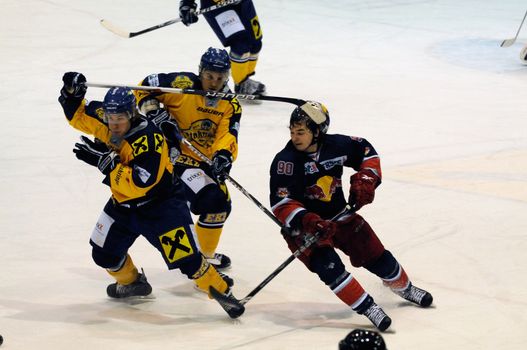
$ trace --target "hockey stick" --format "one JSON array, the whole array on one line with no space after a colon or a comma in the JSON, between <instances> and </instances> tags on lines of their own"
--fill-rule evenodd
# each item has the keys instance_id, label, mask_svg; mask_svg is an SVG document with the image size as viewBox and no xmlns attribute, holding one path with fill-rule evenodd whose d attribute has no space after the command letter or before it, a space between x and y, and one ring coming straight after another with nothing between
<instances>
[{"instance_id":1,"label":"hockey stick","mask_svg":"<svg viewBox=\"0 0 527 350\"><path fill-rule=\"evenodd\" d=\"M261 290L273 279L283 270L294 260L308 248L313 244L317 242L319 238L319 234L318 232L313 235L307 236L305 239L305 243L300 247L290 256L277 268L257 286L249 293L244 298L240 300L240 304L244 305L248 302ZM342 217L354 211L348 204L344 211L338 214L330 220L332 221L338 221Z\"/></svg>"},{"instance_id":2,"label":"hockey stick","mask_svg":"<svg viewBox=\"0 0 527 350\"><path fill-rule=\"evenodd\" d=\"M509 47L514 44L517 38L525 20L527 16L527 10L522 20L520 25L514 38L504 40L501 44L500 46L503 47Z\"/></svg>"},{"instance_id":3,"label":"hockey stick","mask_svg":"<svg viewBox=\"0 0 527 350\"><path fill-rule=\"evenodd\" d=\"M274 221L277 225L281 227L282 232L287 229L278 219L275 215L271 212L259 201L253 196L241 185L229 175L230 174L225 173L226 179L237 189L254 203L255 203L258 208ZM189 141L185 138L179 133L174 133L178 141L184 144L195 154L201 159L209 165L212 165L212 161L207 157L200 151Z\"/></svg>"},{"instance_id":4,"label":"hockey stick","mask_svg":"<svg viewBox=\"0 0 527 350\"><path fill-rule=\"evenodd\" d=\"M175 23L181 22L181 18L176 18L154 26L135 32L128 32L121 28L120 28L109 21L105 19L100 20L100 24L106 29L110 31L115 34L124 38L131 38L155 30L162 28ZM237 4L243 0L225 0L215 5L196 11L196 15L202 14L219 9L223 7Z\"/></svg>"},{"instance_id":5,"label":"hockey stick","mask_svg":"<svg viewBox=\"0 0 527 350\"><path fill-rule=\"evenodd\" d=\"M86 82L86 86L91 87L107 88L118 87L122 87L129 88L133 90L141 90L157 92L198 95L211 98L218 98L228 100L235 98L242 100L259 100L281 102L291 103L300 106L307 102L301 99L285 97L260 95L236 94L238 93L209 91L190 89L144 86L140 86L117 84Z\"/></svg>"}]
</instances>

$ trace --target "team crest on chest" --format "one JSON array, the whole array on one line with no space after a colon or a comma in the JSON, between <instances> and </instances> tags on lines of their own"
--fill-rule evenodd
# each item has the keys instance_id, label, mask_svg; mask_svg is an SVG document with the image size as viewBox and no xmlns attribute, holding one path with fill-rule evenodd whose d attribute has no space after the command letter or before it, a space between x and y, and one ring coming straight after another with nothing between
<instances>
[{"instance_id":1,"label":"team crest on chest","mask_svg":"<svg viewBox=\"0 0 527 350\"><path fill-rule=\"evenodd\" d=\"M172 80L171 86L174 88L182 88L180 89L190 88L193 86L193 82L192 81L188 76L182 75L177 75L173 81Z\"/></svg>"},{"instance_id":2,"label":"team crest on chest","mask_svg":"<svg viewBox=\"0 0 527 350\"><path fill-rule=\"evenodd\" d=\"M214 136L216 133L217 128L217 124L208 119L204 119L193 122L188 129L182 130L185 138L191 142L195 142L199 145L206 148L211 147L214 141Z\"/></svg>"},{"instance_id":3,"label":"team crest on chest","mask_svg":"<svg viewBox=\"0 0 527 350\"><path fill-rule=\"evenodd\" d=\"M317 172L319 172L319 170L316 163L314 162L306 162L304 165L305 174L313 174Z\"/></svg>"},{"instance_id":4,"label":"team crest on chest","mask_svg":"<svg viewBox=\"0 0 527 350\"><path fill-rule=\"evenodd\" d=\"M133 149L133 153L134 157L136 157L142 153L148 151L148 140L146 135L140 137L134 141L131 145Z\"/></svg>"}]
</instances>

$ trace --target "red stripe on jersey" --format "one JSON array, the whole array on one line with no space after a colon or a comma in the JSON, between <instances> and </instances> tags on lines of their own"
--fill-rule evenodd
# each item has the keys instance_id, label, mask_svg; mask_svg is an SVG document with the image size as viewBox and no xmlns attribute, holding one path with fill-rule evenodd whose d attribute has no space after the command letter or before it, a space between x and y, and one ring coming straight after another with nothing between
<instances>
[{"instance_id":1,"label":"red stripe on jersey","mask_svg":"<svg viewBox=\"0 0 527 350\"><path fill-rule=\"evenodd\" d=\"M281 224L285 224L289 217L295 210L301 209L305 208L301 202L294 200L287 200L283 204L273 208L273 212L278 219L283 223Z\"/></svg>"},{"instance_id":2,"label":"red stripe on jersey","mask_svg":"<svg viewBox=\"0 0 527 350\"><path fill-rule=\"evenodd\" d=\"M370 168L375 170L380 179L382 179L382 174L381 170L380 159L379 157L374 157L376 158L371 158L364 161L362 163L360 168L362 169L366 168Z\"/></svg>"}]
</instances>

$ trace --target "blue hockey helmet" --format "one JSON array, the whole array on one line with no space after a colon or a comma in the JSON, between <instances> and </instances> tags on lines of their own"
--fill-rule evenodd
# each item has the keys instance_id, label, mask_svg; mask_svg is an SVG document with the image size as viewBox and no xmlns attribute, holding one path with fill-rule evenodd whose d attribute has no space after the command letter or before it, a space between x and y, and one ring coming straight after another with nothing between
<instances>
[{"instance_id":1,"label":"blue hockey helmet","mask_svg":"<svg viewBox=\"0 0 527 350\"><path fill-rule=\"evenodd\" d=\"M134 95L131 89L127 87L112 87L106 94L103 101L103 110L105 115L110 114L115 114L126 113L131 120L135 116L136 106L136 100Z\"/></svg>"},{"instance_id":2,"label":"blue hockey helmet","mask_svg":"<svg viewBox=\"0 0 527 350\"><path fill-rule=\"evenodd\" d=\"M386 350L386 345L382 336L378 332L361 329L355 329L349 333L346 337L339 342L339 350Z\"/></svg>"},{"instance_id":3,"label":"blue hockey helmet","mask_svg":"<svg viewBox=\"0 0 527 350\"><path fill-rule=\"evenodd\" d=\"M307 126L311 131L315 136L317 129L321 135L326 134L329 127L330 122L329 113L326 107L321 103L313 101L307 101L307 102L295 108L291 115L290 122L290 127L296 124L305 122Z\"/></svg>"},{"instance_id":4,"label":"blue hockey helmet","mask_svg":"<svg viewBox=\"0 0 527 350\"><path fill-rule=\"evenodd\" d=\"M229 55L225 49L221 49L209 47L205 53L201 57L199 68L200 74L202 70L206 70L224 73L229 71L231 67Z\"/></svg>"}]
</instances>

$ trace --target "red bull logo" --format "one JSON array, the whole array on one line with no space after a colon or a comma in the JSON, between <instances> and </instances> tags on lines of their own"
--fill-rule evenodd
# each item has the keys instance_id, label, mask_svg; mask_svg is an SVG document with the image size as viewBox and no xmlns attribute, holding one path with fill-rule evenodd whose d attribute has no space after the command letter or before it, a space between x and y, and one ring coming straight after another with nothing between
<instances>
[{"instance_id":1,"label":"red bull logo","mask_svg":"<svg viewBox=\"0 0 527 350\"><path fill-rule=\"evenodd\" d=\"M341 187L342 185L340 179L330 176L325 176L318 179L316 184L305 188L305 196L310 199L316 199L325 202L331 202L332 196L335 192L337 187Z\"/></svg>"}]
</instances>

